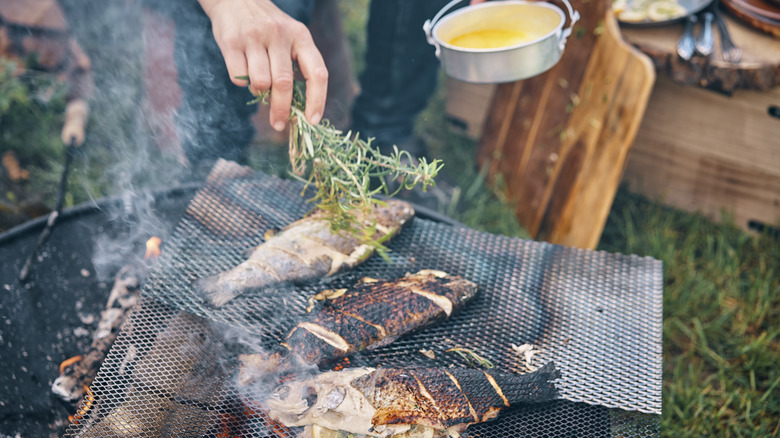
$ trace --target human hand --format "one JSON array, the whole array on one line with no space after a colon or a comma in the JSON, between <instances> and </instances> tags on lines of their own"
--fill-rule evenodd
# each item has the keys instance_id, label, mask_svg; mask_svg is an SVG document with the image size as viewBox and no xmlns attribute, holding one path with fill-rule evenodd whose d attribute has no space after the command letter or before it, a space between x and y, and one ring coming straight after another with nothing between
<instances>
[{"instance_id":1,"label":"human hand","mask_svg":"<svg viewBox=\"0 0 780 438\"><path fill-rule=\"evenodd\" d=\"M328 72L322 57L305 25L286 14L268 0L198 0L211 21L215 39L222 53L231 79L236 85L246 86L248 81L239 78L248 76L254 94L272 89L270 97L270 124L277 131L283 130L289 117L294 84L293 61L297 61L306 82L306 101L305 116L310 123L317 124L322 119L327 93Z\"/></svg>"},{"instance_id":2,"label":"human hand","mask_svg":"<svg viewBox=\"0 0 780 438\"><path fill-rule=\"evenodd\" d=\"M483 3L487 0L470 0L470 5L474 5L482 3Z\"/></svg>"}]
</instances>

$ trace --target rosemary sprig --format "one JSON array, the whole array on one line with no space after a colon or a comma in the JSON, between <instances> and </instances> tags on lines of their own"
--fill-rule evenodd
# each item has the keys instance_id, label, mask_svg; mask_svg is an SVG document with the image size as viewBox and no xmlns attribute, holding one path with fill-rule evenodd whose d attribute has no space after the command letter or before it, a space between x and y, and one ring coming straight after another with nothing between
<instances>
[{"instance_id":1,"label":"rosemary sprig","mask_svg":"<svg viewBox=\"0 0 780 438\"><path fill-rule=\"evenodd\" d=\"M489 369L494 368L494 365L488 359L484 358L475 352L473 350L456 346L445 351L448 352L454 352L461 356L467 362L471 364L475 364L483 367Z\"/></svg>"},{"instance_id":2,"label":"rosemary sprig","mask_svg":"<svg viewBox=\"0 0 780 438\"><path fill-rule=\"evenodd\" d=\"M304 116L305 98L300 86L296 83L291 106L289 152L292 176L306 183L303 191L313 185L316 194L308 201L317 203L319 209L323 211L330 222L334 232L345 231L353 235L362 243L374 246L378 253L387 259L383 239L374 239L376 220L371 214L374 205L383 203L375 196L381 194L391 197L403 190L409 190L420 184L423 191L435 185L434 179L444 164L438 159L428 162L423 156L416 161L408 152L399 150L395 145L392 155L384 155L372 145L372 139L364 140L356 133L349 132L345 133L335 128L325 119L314 126ZM249 104L260 103L266 104L270 91L258 95ZM394 187L390 188L389 181L395 181ZM371 218L366 224L361 218Z\"/></svg>"}]
</instances>

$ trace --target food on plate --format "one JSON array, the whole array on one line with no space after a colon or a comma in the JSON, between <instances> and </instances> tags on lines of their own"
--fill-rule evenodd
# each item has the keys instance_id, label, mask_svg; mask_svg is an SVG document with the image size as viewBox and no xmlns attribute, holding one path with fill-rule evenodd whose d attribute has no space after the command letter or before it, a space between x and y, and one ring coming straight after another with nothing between
<instances>
[{"instance_id":1,"label":"food on plate","mask_svg":"<svg viewBox=\"0 0 780 438\"><path fill-rule=\"evenodd\" d=\"M290 331L282 345L282 351L267 355L261 353L241 355L240 381L249 382L256 376L267 372L282 371L288 366L303 364L325 365L362 350L373 349L389 344L403 335L446 318L456 312L475 296L478 288L476 284L460 277L434 270L422 270L395 280L380 280L365 278L352 288L338 291L335 298L329 300L308 314Z\"/></svg>"},{"instance_id":2,"label":"food on plate","mask_svg":"<svg viewBox=\"0 0 780 438\"><path fill-rule=\"evenodd\" d=\"M333 437L338 436L369 437L435 437L456 436L470 425L495 419L501 411L520 403L535 403L554 399L558 395L553 381L561 375L551 362L534 372L525 375L488 370L461 368L351 368L323 373L312 378L288 382L276 388L265 403L271 417L288 427L306 427L300 437Z\"/></svg>"},{"instance_id":3,"label":"food on plate","mask_svg":"<svg viewBox=\"0 0 780 438\"><path fill-rule=\"evenodd\" d=\"M663 1L658 1L651 3L647 9L648 18L652 21L662 21L669 20L681 17L687 14L687 10L676 1L672 0L665 0Z\"/></svg>"},{"instance_id":4,"label":"food on plate","mask_svg":"<svg viewBox=\"0 0 780 438\"><path fill-rule=\"evenodd\" d=\"M194 285L194 290L203 297L214 307L220 307L249 290L258 290L275 283L301 281L331 275L343 269L353 267L365 260L373 253L374 246L360 243L354 235L346 231L332 232L330 220L319 210L294 222L256 248L248 259L229 271L197 280ZM372 224L376 221L374 239L378 241L391 237L414 215L414 209L409 203L398 200L389 200L383 204L374 205L372 218L363 218L364 223Z\"/></svg>"},{"instance_id":5,"label":"food on plate","mask_svg":"<svg viewBox=\"0 0 780 438\"><path fill-rule=\"evenodd\" d=\"M612 9L614 13L620 21L630 23L653 22L658 22L676 19L687 15L688 10L675 0L613 0Z\"/></svg>"}]
</instances>

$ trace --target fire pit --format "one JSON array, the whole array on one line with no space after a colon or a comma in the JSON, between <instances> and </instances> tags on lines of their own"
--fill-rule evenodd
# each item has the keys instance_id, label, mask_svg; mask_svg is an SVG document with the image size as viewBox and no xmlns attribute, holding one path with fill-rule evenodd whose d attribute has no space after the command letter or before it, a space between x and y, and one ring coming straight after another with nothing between
<instances>
[{"instance_id":1,"label":"fire pit","mask_svg":"<svg viewBox=\"0 0 780 438\"><path fill-rule=\"evenodd\" d=\"M110 198L64 210L49 240L43 247L32 267L29 281L21 284L17 279L25 260L35 246L46 221L46 217L28 222L0 235L0 316L0 395L0 436L63 436L74 407L59 400L52 394L51 385L59 373L58 366L62 360L83 353L89 347L93 332L112 285L114 272L106 272L108 280L99 276L92 258L100 238L122 241L142 258L145 238L152 234L165 235L175 226L200 184L180 187L148 195L148 206L155 210L159 225L143 231L149 235L136 235L137 217L128 218L122 213L132 210L132 199Z\"/></svg>"},{"instance_id":2,"label":"fire pit","mask_svg":"<svg viewBox=\"0 0 780 438\"><path fill-rule=\"evenodd\" d=\"M417 217L389 244L391 264L375 256L356 269L304 286L287 288L276 295L248 295L213 310L192 291L192 281L230 268L244 259L244 252L261 242L266 229L282 227L311 209L300 195L302 185L258 173L224 160L215 166L204 187L196 193L143 287L142 299L126 323L91 388L92 395L79 409L78 422L69 428L66 436L270 436L293 437L297 433L269 420L263 412L259 397L236 383L236 355L278 345L295 320L305 313L308 297L325 288L334 289L354 284L360 277L393 278L422 269L438 269L473 280L480 286L476 299L446 322L352 359L350 365L470 366L464 359L446 351L457 345L475 351L504 371L525 372L528 364L513 346L531 343L538 351L534 365L553 360L564 376L557 382L561 398L548 404L515 407L494 421L469 427L469 436L657 436L661 409L661 350L662 284L661 263L655 259L588 251L478 232L467 228ZM419 351L435 352L435 359Z\"/></svg>"}]
</instances>

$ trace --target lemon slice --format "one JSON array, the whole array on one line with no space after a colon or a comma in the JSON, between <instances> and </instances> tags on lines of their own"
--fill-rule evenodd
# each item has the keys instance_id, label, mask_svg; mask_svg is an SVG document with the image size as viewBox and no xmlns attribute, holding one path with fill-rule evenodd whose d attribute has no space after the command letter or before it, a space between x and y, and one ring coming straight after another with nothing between
<instances>
[{"instance_id":1,"label":"lemon slice","mask_svg":"<svg viewBox=\"0 0 780 438\"><path fill-rule=\"evenodd\" d=\"M673 1L658 1L650 5L647 10L647 17L653 21L663 21L681 17L687 14L687 10L677 2Z\"/></svg>"},{"instance_id":2,"label":"lemon slice","mask_svg":"<svg viewBox=\"0 0 780 438\"><path fill-rule=\"evenodd\" d=\"M618 19L622 21L627 22L635 23L645 21L647 18L647 13L645 10L637 9L627 9L618 14Z\"/></svg>"},{"instance_id":3,"label":"lemon slice","mask_svg":"<svg viewBox=\"0 0 780 438\"><path fill-rule=\"evenodd\" d=\"M613 13L617 15L618 15L624 11L627 7L627 0L613 0L612 7Z\"/></svg>"},{"instance_id":4,"label":"lemon slice","mask_svg":"<svg viewBox=\"0 0 780 438\"><path fill-rule=\"evenodd\" d=\"M406 432L401 434L393 435L393 438L434 438L434 429L430 427L419 425L412 425L410 429Z\"/></svg>"},{"instance_id":5,"label":"lemon slice","mask_svg":"<svg viewBox=\"0 0 780 438\"><path fill-rule=\"evenodd\" d=\"M329 429L316 425L312 425L311 430L312 434L312 438L346 438L349 434L340 431L336 431Z\"/></svg>"}]
</instances>

